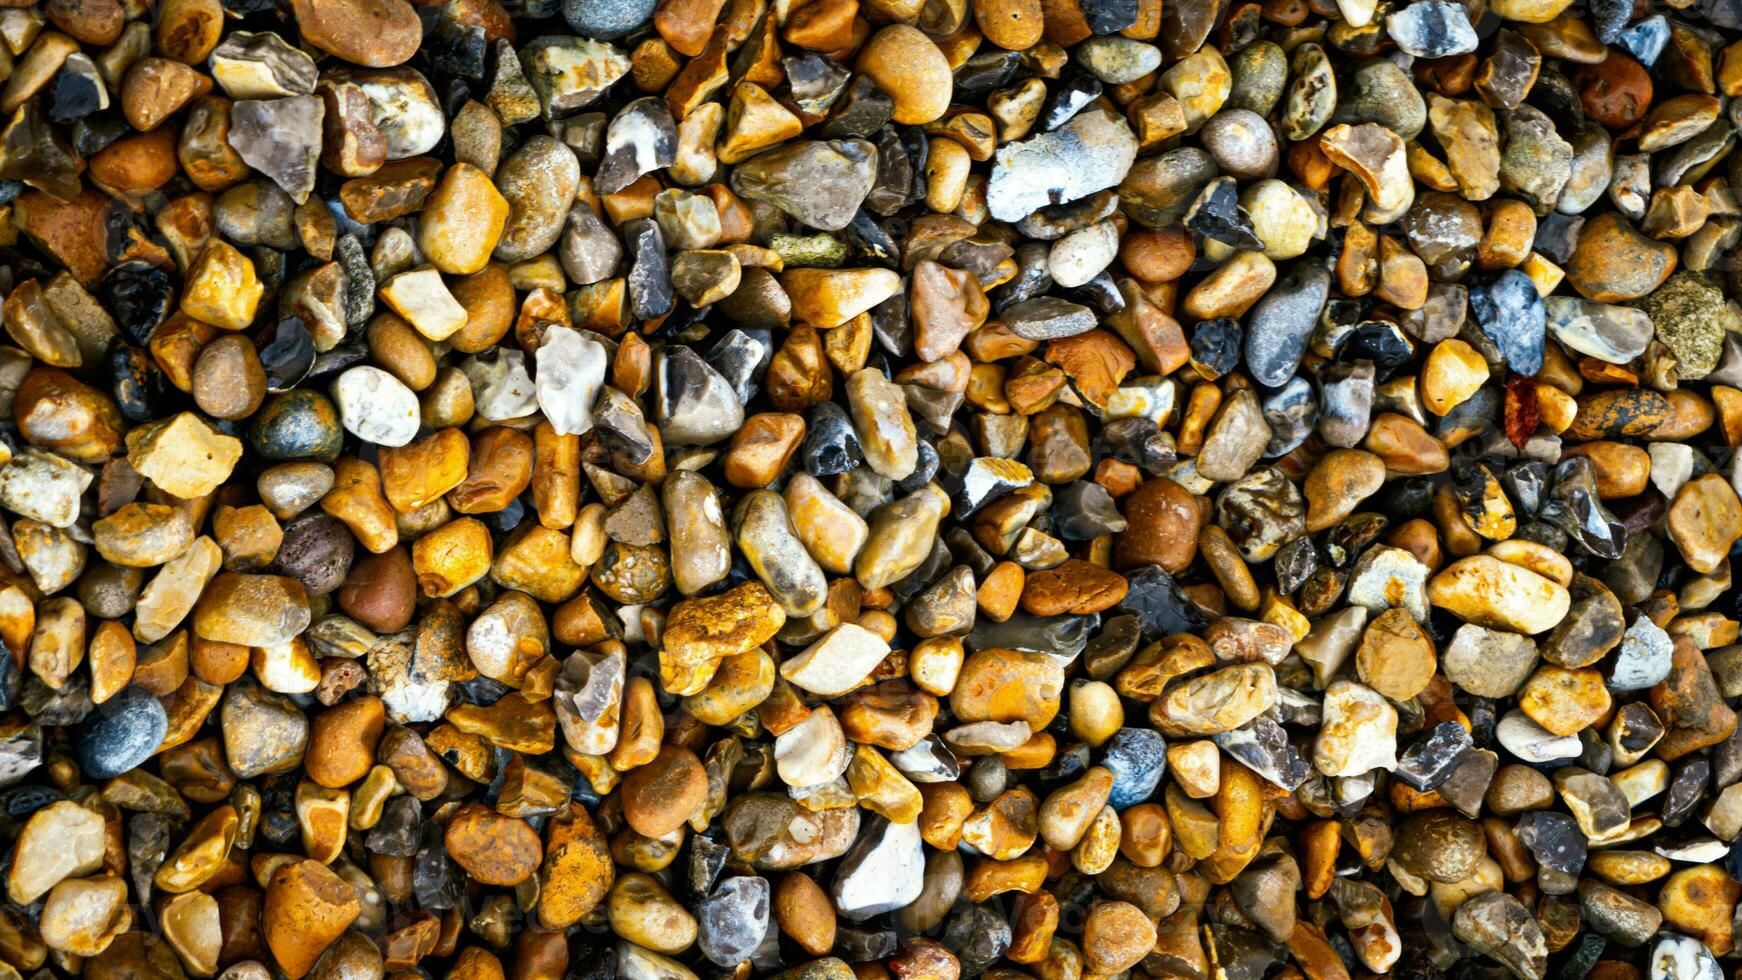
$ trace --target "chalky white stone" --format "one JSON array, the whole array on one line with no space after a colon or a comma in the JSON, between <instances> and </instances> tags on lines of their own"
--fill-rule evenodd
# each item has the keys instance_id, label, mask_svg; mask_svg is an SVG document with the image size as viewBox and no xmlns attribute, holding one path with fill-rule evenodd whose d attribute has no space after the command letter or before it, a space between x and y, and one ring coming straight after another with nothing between
<instances>
[{"instance_id":1,"label":"chalky white stone","mask_svg":"<svg viewBox=\"0 0 1742 980\"><path fill-rule=\"evenodd\" d=\"M1610 689L1625 691L1649 689L1668 677L1672 664L1674 642L1667 633L1647 616L1640 615L1624 633L1609 683Z\"/></svg>"},{"instance_id":2,"label":"chalky white stone","mask_svg":"<svg viewBox=\"0 0 1742 980\"><path fill-rule=\"evenodd\" d=\"M1123 118L1099 109L1083 112L1056 130L1000 147L987 188L987 201L991 216L1001 221L1016 221L1045 206L1070 202L1117 184L1128 174L1138 150L1138 141Z\"/></svg>"},{"instance_id":3,"label":"chalky white stone","mask_svg":"<svg viewBox=\"0 0 1742 980\"><path fill-rule=\"evenodd\" d=\"M334 382L332 392L342 424L346 430L364 442L389 447L402 447L415 439L420 423L420 407L415 394L393 375L379 368L367 365L358 365L344 371Z\"/></svg>"},{"instance_id":4,"label":"chalky white stone","mask_svg":"<svg viewBox=\"0 0 1742 980\"><path fill-rule=\"evenodd\" d=\"M1502 717L1496 727L1496 738L1507 751L1525 762L1540 763L1561 759L1578 757L1583 752L1583 745L1577 736L1557 736L1549 732L1519 710L1512 710Z\"/></svg>"},{"instance_id":5,"label":"chalky white stone","mask_svg":"<svg viewBox=\"0 0 1742 980\"><path fill-rule=\"evenodd\" d=\"M1650 458L1650 478L1654 487L1668 500L1673 500L1677 492L1692 477L1696 454L1694 448L1683 443L1661 442L1651 442L1647 448ZM1735 482L1734 476L1731 481L1734 488Z\"/></svg>"},{"instance_id":6,"label":"chalky white stone","mask_svg":"<svg viewBox=\"0 0 1742 980\"><path fill-rule=\"evenodd\" d=\"M825 705L818 705L804 720L785 731L775 739L776 771L782 781L789 786L799 788L817 786L838 778L845 773L851 757L843 731L833 712Z\"/></svg>"},{"instance_id":7,"label":"chalky white stone","mask_svg":"<svg viewBox=\"0 0 1742 980\"><path fill-rule=\"evenodd\" d=\"M894 824L881 816L866 821L859 838L843 858L837 870L830 894L840 916L856 922L906 906L918 898L923 889L925 861L918 823Z\"/></svg>"},{"instance_id":8,"label":"chalky white stone","mask_svg":"<svg viewBox=\"0 0 1742 980\"><path fill-rule=\"evenodd\" d=\"M526 355L523 351L498 348L486 354L469 358L461 367L473 387L475 411L483 419L494 421L520 418L532 413L537 406L535 386L526 369Z\"/></svg>"},{"instance_id":9,"label":"chalky white stone","mask_svg":"<svg viewBox=\"0 0 1742 980\"><path fill-rule=\"evenodd\" d=\"M465 326L469 318L465 310L453 296L435 268L426 267L399 273L387 280L379 290L382 299L421 334L431 341L443 341Z\"/></svg>"},{"instance_id":10,"label":"chalky white stone","mask_svg":"<svg viewBox=\"0 0 1742 980\"><path fill-rule=\"evenodd\" d=\"M536 354L537 377L536 388L539 409L559 435L581 435L593 428L592 407L604 383L608 357L603 345L568 327L554 327L548 330Z\"/></svg>"},{"instance_id":11,"label":"chalky white stone","mask_svg":"<svg viewBox=\"0 0 1742 980\"><path fill-rule=\"evenodd\" d=\"M422 74L404 66L358 74L357 82L370 103L371 120L386 139L386 159L397 160L429 153L440 142L446 130L446 118L433 87Z\"/></svg>"},{"instance_id":12,"label":"chalky white stone","mask_svg":"<svg viewBox=\"0 0 1742 980\"><path fill-rule=\"evenodd\" d=\"M1322 705L1323 723L1314 746L1313 764L1324 775L1334 777L1358 776L1376 769L1392 770L1396 767L1396 744L1397 712L1381 695L1369 688L1349 680L1336 680L1326 690Z\"/></svg>"},{"instance_id":13,"label":"chalky white stone","mask_svg":"<svg viewBox=\"0 0 1742 980\"><path fill-rule=\"evenodd\" d=\"M1057 286L1073 288L1086 284L1112 263L1119 246L1119 232L1112 221L1102 221L1074 231L1055 242L1049 250L1047 262L1048 271Z\"/></svg>"},{"instance_id":14,"label":"chalky white stone","mask_svg":"<svg viewBox=\"0 0 1742 980\"><path fill-rule=\"evenodd\" d=\"M80 497L94 478L90 471L58 456L31 448L24 448L0 469L0 506L16 514L62 528L71 526L78 518Z\"/></svg>"},{"instance_id":15,"label":"chalky white stone","mask_svg":"<svg viewBox=\"0 0 1742 980\"><path fill-rule=\"evenodd\" d=\"M843 623L781 666L781 673L788 681L813 694L826 698L842 695L856 687L890 653L890 646L878 635L854 623Z\"/></svg>"},{"instance_id":16,"label":"chalky white stone","mask_svg":"<svg viewBox=\"0 0 1742 980\"><path fill-rule=\"evenodd\" d=\"M1658 940L1651 952L1649 980L1722 980L1723 972L1709 950L1698 939L1666 932Z\"/></svg>"},{"instance_id":17,"label":"chalky white stone","mask_svg":"<svg viewBox=\"0 0 1742 980\"><path fill-rule=\"evenodd\" d=\"M1351 605L1361 606L1376 614L1393 607L1403 608L1420 622L1426 621L1429 613L1426 586L1429 568L1404 549L1381 545L1367 549L1357 562L1348 587L1347 600Z\"/></svg>"}]
</instances>

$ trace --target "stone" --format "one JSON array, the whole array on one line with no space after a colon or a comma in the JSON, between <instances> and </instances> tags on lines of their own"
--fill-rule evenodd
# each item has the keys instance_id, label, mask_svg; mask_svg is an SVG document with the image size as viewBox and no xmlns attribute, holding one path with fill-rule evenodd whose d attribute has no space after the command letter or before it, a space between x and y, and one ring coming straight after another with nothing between
<instances>
[{"instance_id":1,"label":"stone","mask_svg":"<svg viewBox=\"0 0 1742 980\"><path fill-rule=\"evenodd\" d=\"M146 477L162 490L178 497L195 498L209 494L228 478L242 452L240 439L219 432L190 412L184 412L168 419L137 428L128 433L126 441L129 462L135 471Z\"/></svg>"},{"instance_id":2,"label":"stone","mask_svg":"<svg viewBox=\"0 0 1742 980\"><path fill-rule=\"evenodd\" d=\"M718 966L728 967L744 960L759 946L770 924L771 888L767 879L755 876L735 876L722 881L696 908L698 947L707 958Z\"/></svg>"},{"instance_id":3,"label":"stone","mask_svg":"<svg viewBox=\"0 0 1742 980\"><path fill-rule=\"evenodd\" d=\"M1545 631L1560 622L1570 606L1570 597L1564 587L1529 570L1483 555L1462 559L1436 575L1428 585L1428 597L1433 604L1449 610L1468 622L1489 628L1531 634Z\"/></svg>"},{"instance_id":4,"label":"stone","mask_svg":"<svg viewBox=\"0 0 1742 980\"><path fill-rule=\"evenodd\" d=\"M1546 327L1546 311L1540 295L1528 277L1518 270L1507 270L1488 284L1470 290L1471 307L1486 336L1496 344L1512 370L1521 374L1533 374L1540 369L1543 357L1542 348Z\"/></svg>"},{"instance_id":5,"label":"stone","mask_svg":"<svg viewBox=\"0 0 1742 980\"><path fill-rule=\"evenodd\" d=\"M1330 276L1326 271L1309 263L1299 266L1280 282L1253 307L1248 319L1245 346L1246 361L1255 381L1275 387L1284 384L1295 372L1306 349L1307 341L1329 296Z\"/></svg>"},{"instance_id":6,"label":"stone","mask_svg":"<svg viewBox=\"0 0 1742 980\"><path fill-rule=\"evenodd\" d=\"M1639 299L1649 294L1668 279L1675 266L1676 255L1672 246L1645 238L1617 214L1602 214L1586 222L1566 268L1568 282L1587 300L1610 303Z\"/></svg>"},{"instance_id":7,"label":"stone","mask_svg":"<svg viewBox=\"0 0 1742 980\"><path fill-rule=\"evenodd\" d=\"M312 93L265 100L249 99L237 101L230 109L229 143L248 165L269 177L298 204L305 202L313 189L322 142L322 127L325 111L323 100ZM406 6L402 0L382 0Z\"/></svg>"},{"instance_id":8,"label":"stone","mask_svg":"<svg viewBox=\"0 0 1742 980\"><path fill-rule=\"evenodd\" d=\"M1042 207L1071 202L1118 184L1131 168L1139 146L1125 121L1107 113L1090 111L1079 114L1060 128L999 148L987 190L988 205L994 218L1008 222L1022 219Z\"/></svg>"},{"instance_id":9,"label":"stone","mask_svg":"<svg viewBox=\"0 0 1742 980\"><path fill-rule=\"evenodd\" d=\"M261 912L262 931L273 956L288 976L300 978L309 972L328 945L348 928L361 912L361 905L350 885L327 867L310 858L282 865L272 875L267 886Z\"/></svg>"},{"instance_id":10,"label":"stone","mask_svg":"<svg viewBox=\"0 0 1742 980\"><path fill-rule=\"evenodd\" d=\"M848 226L876 179L876 151L873 145L861 139L826 141L796 141L746 160L732 172L731 188L743 197L767 202L807 225L826 231L838 231Z\"/></svg>"},{"instance_id":11,"label":"stone","mask_svg":"<svg viewBox=\"0 0 1742 980\"><path fill-rule=\"evenodd\" d=\"M1592 302L1575 297L1549 296L1544 299L1547 329L1558 342L1578 352L1612 364L1627 364L1642 354L1653 337L1654 325L1650 315L1634 308Z\"/></svg>"},{"instance_id":12,"label":"stone","mask_svg":"<svg viewBox=\"0 0 1742 980\"><path fill-rule=\"evenodd\" d=\"M318 74L313 59L285 43L277 34L266 32L255 33L240 31L227 35L209 54L213 78L229 97L236 100L256 100L313 94Z\"/></svg>"},{"instance_id":13,"label":"stone","mask_svg":"<svg viewBox=\"0 0 1742 980\"><path fill-rule=\"evenodd\" d=\"M1333 777L1360 776L1377 769L1396 768L1396 712L1385 699L1370 689L1349 681L1337 680L1326 689L1323 707L1323 724L1314 743L1313 765L1324 775Z\"/></svg>"},{"instance_id":14,"label":"stone","mask_svg":"<svg viewBox=\"0 0 1742 980\"><path fill-rule=\"evenodd\" d=\"M367 443L393 447L408 445L415 437L422 419L415 394L398 379L387 372L369 365L359 365L348 369L333 382L333 400L346 431Z\"/></svg>"},{"instance_id":15,"label":"stone","mask_svg":"<svg viewBox=\"0 0 1742 980\"><path fill-rule=\"evenodd\" d=\"M838 626L821 639L781 665L780 674L796 685L812 693L826 698L839 696L857 686L889 653L889 646L882 638L859 626L849 623Z\"/></svg>"},{"instance_id":16,"label":"stone","mask_svg":"<svg viewBox=\"0 0 1742 980\"><path fill-rule=\"evenodd\" d=\"M1436 0L1419 0L1387 17L1386 31L1402 50L1416 57L1439 58L1468 53L1476 50L1477 38L1464 11L1456 5Z\"/></svg>"},{"instance_id":17,"label":"stone","mask_svg":"<svg viewBox=\"0 0 1742 980\"><path fill-rule=\"evenodd\" d=\"M914 823L893 823L881 817L872 817L864 822L857 840L845 854L836 872L829 894L838 914L856 923L902 907L917 899L923 887L924 857L918 825Z\"/></svg>"},{"instance_id":18,"label":"stone","mask_svg":"<svg viewBox=\"0 0 1742 980\"><path fill-rule=\"evenodd\" d=\"M403 63L415 54L422 39L422 28L413 8L403 0L363 0L333 4L323 4L308 0L293 0L293 10L301 36L316 47L349 62L370 68L386 68Z\"/></svg>"},{"instance_id":19,"label":"stone","mask_svg":"<svg viewBox=\"0 0 1742 980\"><path fill-rule=\"evenodd\" d=\"M859 51L855 68L890 96L894 103L894 121L909 125L929 123L941 116L950 105L953 87L949 65L943 54L934 43L917 29L903 24L891 24L877 31Z\"/></svg>"},{"instance_id":20,"label":"stone","mask_svg":"<svg viewBox=\"0 0 1742 980\"><path fill-rule=\"evenodd\" d=\"M1536 919L1517 899L1502 892L1488 892L1463 901L1454 915L1452 923L1454 935L1507 966L1516 976L1541 978L1547 975L1547 945Z\"/></svg>"}]
</instances>

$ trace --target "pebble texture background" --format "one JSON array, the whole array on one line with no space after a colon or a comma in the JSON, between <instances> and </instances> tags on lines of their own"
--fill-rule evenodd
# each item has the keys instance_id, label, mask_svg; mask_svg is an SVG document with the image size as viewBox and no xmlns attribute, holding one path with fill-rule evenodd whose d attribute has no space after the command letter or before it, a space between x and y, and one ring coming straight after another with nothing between
<instances>
[{"instance_id":1,"label":"pebble texture background","mask_svg":"<svg viewBox=\"0 0 1742 980\"><path fill-rule=\"evenodd\" d=\"M0 980L750 980L1357 980L1719 980L1742 975L1736 940L1742 827L1742 605L1729 556L1742 535L1742 202L1742 0L434 0L0 0L0 872Z\"/></svg>"}]
</instances>

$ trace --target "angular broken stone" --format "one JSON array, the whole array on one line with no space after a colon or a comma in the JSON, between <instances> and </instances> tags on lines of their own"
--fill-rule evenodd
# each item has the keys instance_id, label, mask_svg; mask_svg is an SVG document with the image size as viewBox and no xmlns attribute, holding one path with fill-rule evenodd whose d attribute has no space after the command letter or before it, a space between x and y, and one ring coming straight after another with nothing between
<instances>
[{"instance_id":1,"label":"angular broken stone","mask_svg":"<svg viewBox=\"0 0 1742 980\"><path fill-rule=\"evenodd\" d=\"M269 177L298 204L304 203L313 191L322 141L322 124L325 113L324 103L318 96L306 94L266 100L250 99L238 101L231 106L229 143L249 166Z\"/></svg>"}]
</instances>

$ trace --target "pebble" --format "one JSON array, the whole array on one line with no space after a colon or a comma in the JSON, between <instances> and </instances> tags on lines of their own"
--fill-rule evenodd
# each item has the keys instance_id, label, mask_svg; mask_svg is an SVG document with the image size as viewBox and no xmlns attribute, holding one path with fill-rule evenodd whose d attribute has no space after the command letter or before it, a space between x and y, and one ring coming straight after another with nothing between
<instances>
[{"instance_id":1,"label":"pebble","mask_svg":"<svg viewBox=\"0 0 1742 980\"><path fill-rule=\"evenodd\" d=\"M558 327L548 331L536 354L536 395L539 407L558 435L584 435L593 428L592 408L604 383L607 367L607 355L603 345L572 329Z\"/></svg>"},{"instance_id":2,"label":"pebble","mask_svg":"<svg viewBox=\"0 0 1742 980\"><path fill-rule=\"evenodd\" d=\"M901 908L918 898L923 888L925 861L918 823L893 823L882 817L871 817L864 822L857 840L842 858L829 896L839 916L858 922Z\"/></svg>"},{"instance_id":3,"label":"pebble","mask_svg":"<svg viewBox=\"0 0 1742 980\"><path fill-rule=\"evenodd\" d=\"M1419 0L1388 16L1386 24L1387 33L1404 52L1419 58L1440 58L1469 53L1477 48L1477 36L1462 8L1442 0Z\"/></svg>"},{"instance_id":4,"label":"pebble","mask_svg":"<svg viewBox=\"0 0 1742 980\"><path fill-rule=\"evenodd\" d=\"M1547 943L1535 917L1513 896L1500 892L1488 892L1466 900L1459 906L1452 920L1453 935L1504 964L1517 976L1545 977L1547 973Z\"/></svg>"},{"instance_id":5,"label":"pebble","mask_svg":"<svg viewBox=\"0 0 1742 980\"><path fill-rule=\"evenodd\" d=\"M1509 270L1487 285L1470 289L1470 305L1486 336L1498 347L1508 367L1519 374L1534 374L1541 368L1546 324L1546 311L1540 295L1529 277L1516 270Z\"/></svg>"},{"instance_id":6,"label":"pebble","mask_svg":"<svg viewBox=\"0 0 1742 980\"><path fill-rule=\"evenodd\" d=\"M1429 601L1471 623L1489 628L1528 634L1543 632L1559 622L1570 607L1570 597L1564 587L1525 568L1483 555L1459 560L1434 576L1428 587Z\"/></svg>"},{"instance_id":7,"label":"pebble","mask_svg":"<svg viewBox=\"0 0 1742 980\"><path fill-rule=\"evenodd\" d=\"M771 889L767 879L755 876L736 876L722 881L697 907L698 947L709 960L721 967L733 966L749 957L761 943L770 923Z\"/></svg>"},{"instance_id":8,"label":"pebble","mask_svg":"<svg viewBox=\"0 0 1742 980\"><path fill-rule=\"evenodd\" d=\"M415 439L420 423L420 411L415 394L394 376L383 370L367 365L359 365L346 370L333 383L333 400L345 429L364 442L393 447L403 446Z\"/></svg>"},{"instance_id":9,"label":"pebble","mask_svg":"<svg viewBox=\"0 0 1742 980\"><path fill-rule=\"evenodd\" d=\"M987 187L988 208L994 219L1016 221L1047 205L1074 201L1117 184L1131 168L1139 143L1124 120L1102 111L1083 112L1056 130L999 148Z\"/></svg>"},{"instance_id":10,"label":"pebble","mask_svg":"<svg viewBox=\"0 0 1742 980\"><path fill-rule=\"evenodd\" d=\"M1323 775L1333 777L1360 776L1377 769L1393 769L1397 766L1396 745L1397 713L1385 699L1372 690L1351 681L1335 681L1326 689L1323 706L1323 723L1314 744L1313 765Z\"/></svg>"}]
</instances>

